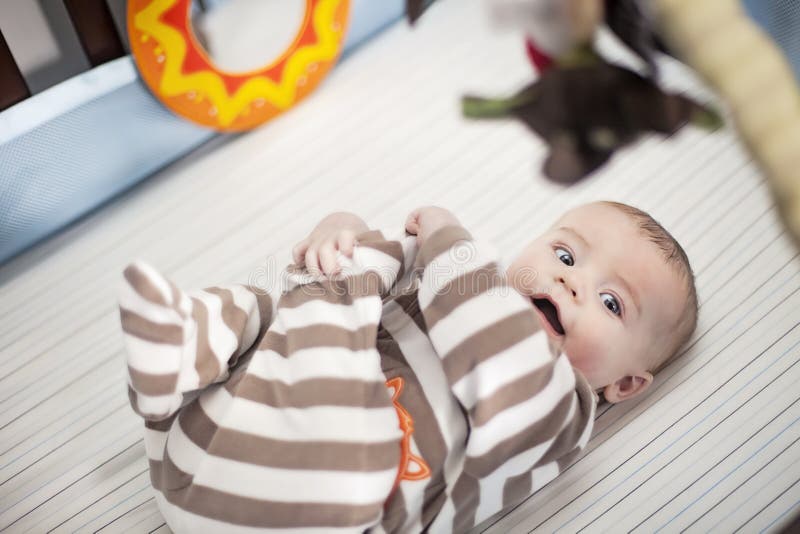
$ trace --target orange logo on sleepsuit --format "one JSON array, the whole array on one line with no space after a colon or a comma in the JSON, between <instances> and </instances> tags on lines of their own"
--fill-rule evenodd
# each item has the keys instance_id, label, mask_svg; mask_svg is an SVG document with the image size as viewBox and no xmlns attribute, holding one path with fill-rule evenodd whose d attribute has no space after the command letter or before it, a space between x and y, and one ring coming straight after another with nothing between
<instances>
[{"instance_id":1,"label":"orange logo on sleepsuit","mask_svg":"<svg viewBox=\"0 0 800 534\"><path fill-rule=\"evenodd\" d=\"M401 458L397 476L394 485L394 489L398 486L401 480L421 480L430 477L430 469L426 462L420 457L411 452L411 437L414 431L413 420L410 414L402 406L398 400L404 385L404 380L400 376L386 381L386 386L393 389L392 401L398 415L401 430L403 431L403 437L401 443ZM413 464L417 467L413 470L409 468Z\"/></svg>"}]
</instances>

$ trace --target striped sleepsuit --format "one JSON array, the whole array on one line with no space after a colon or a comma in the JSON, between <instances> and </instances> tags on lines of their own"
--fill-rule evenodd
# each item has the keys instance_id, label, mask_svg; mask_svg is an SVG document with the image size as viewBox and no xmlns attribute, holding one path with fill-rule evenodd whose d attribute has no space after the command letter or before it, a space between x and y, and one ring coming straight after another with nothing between
<instances>
[{"instance_id":1,"label":"striped sleepsuit","mask_svg":"<svg viewBox=\"0 0 800 534\"><path fill-rule=\"evenodd\" d=\"M176 532L420 532L460 532L517 503L558 475L582 451L590 436L597 398L581 374L574 371L565 355L552 353L530 302L507 284L492 248L460 226L441 227L419 248L413 235L389 240L377 229L360 234L351 259L340 255L346 277L314 277L292 264L284 270L278 301L254 286L236 285L184 292L145 262L137 261L125 268L119 299L128 370L128 394L133 410L145 419L145 444L156 501L169 526Z\"/></svg>"}]
</instances>

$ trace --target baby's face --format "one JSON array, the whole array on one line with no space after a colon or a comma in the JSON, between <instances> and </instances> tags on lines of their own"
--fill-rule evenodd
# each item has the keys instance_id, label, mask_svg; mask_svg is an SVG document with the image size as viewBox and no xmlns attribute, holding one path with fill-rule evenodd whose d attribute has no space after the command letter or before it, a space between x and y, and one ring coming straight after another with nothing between
<instances>
[{"instance_id":1,"label":"baby's face","mask_svg":"<svg viewBox=\"0 0 800 534\"><path fill-rule=\"evenodd\" d=\"M529 297L552 342L566 353L573 366L582 372L594 389L618 382L622 389L635 385L647 371L655 354L654 347L664 347L683 308L687 293L679 276L666 264L657 247L641 235L633 220L614 207L602 204L588 204L566 212L550 229L530 243L506 270L509 282L518 292Z\"/></svg>"}]
</instances>

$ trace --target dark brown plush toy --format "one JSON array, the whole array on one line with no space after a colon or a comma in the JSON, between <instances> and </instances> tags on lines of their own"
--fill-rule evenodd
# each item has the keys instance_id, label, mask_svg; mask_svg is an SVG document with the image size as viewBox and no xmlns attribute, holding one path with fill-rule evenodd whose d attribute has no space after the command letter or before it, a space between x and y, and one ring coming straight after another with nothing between
<instances>
[{"instance_id":1,"label":"dark brown plush toy","mask_svg":"<svg viewBox=\"0 0 800 534\"><path fill-rule=\"evenodd\" d=\"M557 57L551 57L554 46L539 47L530 35L526 44L529 57L541 75L537 80L511 97L495 99L467 96L463 100L463 115L472 118L495 118L512 117L521 120L549 146L549 152L542 170L547 178L560 183L573 183L587 176L607 162L616 150L635 141L642 133L651 132L671 135L690 122L699 126L713 129L721 126L722 121L715 111L682 95L664 92L656 83L658 72L655 54L665 49L634 0L605 0L602 4L590 6L594 11L582 17L575 10L588 9L589 3L603 0L579 0L567 7L565 0L529 0L534 3L563 2L550 9L563 9L562 22L570 26L570 16L574 16L577 29L565 27L563 31L583 39ZM606 25L645 62L645 76L623 67L611 64L596 52L589 38L593 33L593 21L599 20L595 13L603 14ZM407 0L408 18L413 24L435 0Z\"/></svg>"},{"instance_id":2,"label":"dark brown plush toy","mask_svg":"<svg viewBox=\"0 0 800 534\"><path fill-rule=\"evenodd\" d=\"M663 92L652 80L629 70L598 59L581 65L547 69L538 80L509 99L488 99L468 96L463 98L463 112L468 117L484 118L516 116L545 141L550 149L542 170L547 178L560 183L574 183L605 164L617 149L633 142L645 131L671 135L689 122L711 128L719 127L720 121L715 112L682 95Z\"/></svg>"}]
</instances>

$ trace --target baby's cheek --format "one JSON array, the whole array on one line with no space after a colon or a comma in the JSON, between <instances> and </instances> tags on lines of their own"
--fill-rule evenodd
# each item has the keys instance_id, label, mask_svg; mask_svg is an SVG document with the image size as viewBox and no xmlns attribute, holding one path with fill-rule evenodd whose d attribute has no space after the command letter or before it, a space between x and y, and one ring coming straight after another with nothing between
<instances>
[{"instance_id":1,"label":"baby's cheek","mask_svg":"<svg viewBox=\"0 0 800 534\"><path fill-rule=\"evenodd\" d=\"M592 369L594 366L592 355L581 342L570 339L564 344L563 350L569 359L571 364L582 371L586 372Z\"/></svg>"},{"instance_id":2,"label":"baby's cheek","mask_svg":"<svg viewBox=\"0 0 800 534\"><path fill-rule=\"evenodd\" d=\"M524 264L514 263L508 270L506 274L508 283L518 291L523 294L530 294L535 292L539 281L537 272L532 268Z\"/></svg>"},{"instance_id":3,"label":"baby's cheek","mask_svg":"<svg viewBox=\"0 0 800 534\"><path fill-rule=\"evenodd\" d=\"M564 346L564 350L573 366L579 369L585 374L595 374L598 370L602 370L603 360L602 356L605 352L602 344L603 340L591 332L581 331L573 331L567 334L567 339Z\"/></svg>"}]
</instances>

